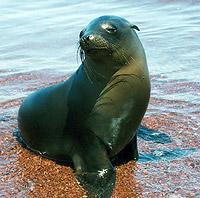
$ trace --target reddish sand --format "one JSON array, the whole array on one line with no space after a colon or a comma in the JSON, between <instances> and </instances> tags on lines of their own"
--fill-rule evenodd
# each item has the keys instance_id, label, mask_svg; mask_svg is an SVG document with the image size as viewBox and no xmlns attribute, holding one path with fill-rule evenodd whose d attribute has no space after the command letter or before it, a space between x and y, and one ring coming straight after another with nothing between
<instances>
[{"instance_id":1,"label":"reddish sand","mask_svg":"<svg viewBox=\"0 0 200 198\"><path fill-rule=\"evenodd\" d=\"M184 93L188 91L200 92L200 87L198 83L185 84L181 84L177 86L177 82L173 82L165 83L164 87L160 84L156 84L155 79L160 78L155 76L152 80L153 84L152 91L152 96L148 110L142 123L149 128L161 131L169 135L173 139L172 143L166 144L160 144L139 139L139 152L144 154L153 152L158 149L166 149L170 150L178 148L182 149L193 148L197 150L184 156L177 156L176 158L156 161L136 162L130 161L129 163L116 167L117 175L116 186L112 196L114 198L155 197L167 197L172 198L179 197L200 197L199 176L199 149L200 107L197 105L181 101L175 101L156 98L156 94L162 86L162 91L166 94L169 92L179 92ZM16 74L0 79L0 84L1 88L6 90L9 98L0 104L0 197L65 197L69 198L82 197L87 197L82 187L78 185L77 181L71 168L66 166L57 164L50 160L45 159L30 152L20 146L12 136L12 132L17 126L17 111L21 103L23 96L36 89L42 87L64 80L66 78L61 74L56 74L52 71L42 71L33 73Z\"/></svg>"}]
</instances>

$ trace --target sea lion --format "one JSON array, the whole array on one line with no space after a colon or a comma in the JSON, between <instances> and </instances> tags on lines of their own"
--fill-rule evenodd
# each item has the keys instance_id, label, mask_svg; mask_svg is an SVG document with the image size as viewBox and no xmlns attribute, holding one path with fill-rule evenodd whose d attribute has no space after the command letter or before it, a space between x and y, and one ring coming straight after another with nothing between
<instances>
[{"instance_id":1,"label":"sea lion","mask_svg":"<svg viewBox=\"0 0 200 198\"><path fill-rule=\"evenodd\" d=\"M27 147L33 151L53 159L71 160L73 162L77 177L82 184L89 192L91 197L110 197L115 183L115 171L112 165L111 160L118 154L123 153L123 149L134 159L138 159L137 142L137 129L143 117L147 107L150 95L150 85L148 69L144 50L135 30L140 30L137 26L132 24L123 18L115 16L102 16L95 19L87 25L85 29L80 32L80 51L82 63L76 72L67 80L58 84L37 91L25 99L20 108L18 114L18 126L19 130L18 137Z\"/></svg>"}]
</instances>

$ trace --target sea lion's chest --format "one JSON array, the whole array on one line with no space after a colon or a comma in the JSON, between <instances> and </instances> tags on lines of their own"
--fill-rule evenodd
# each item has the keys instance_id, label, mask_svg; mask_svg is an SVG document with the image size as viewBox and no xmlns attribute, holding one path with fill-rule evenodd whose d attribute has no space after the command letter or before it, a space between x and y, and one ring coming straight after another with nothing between
<instances>
[{"instance_id":1,"label":"sea lion's chest","mask_svg":"<svg viewBox=\"0 0 200 198\"><path fill-rule=\"evenodd\" d=\"M68 100L69 113L70 117L68 120L70 120L70 124L75 124L76 126L81 125L84 123L95 104L97 99L98 98L100 93L105 86L103 83L92 82L88 77L85 72L83 66L80 66L80 67L72 77L73 79L72 85L69 93Z\"/></svg>"}]
</instances>

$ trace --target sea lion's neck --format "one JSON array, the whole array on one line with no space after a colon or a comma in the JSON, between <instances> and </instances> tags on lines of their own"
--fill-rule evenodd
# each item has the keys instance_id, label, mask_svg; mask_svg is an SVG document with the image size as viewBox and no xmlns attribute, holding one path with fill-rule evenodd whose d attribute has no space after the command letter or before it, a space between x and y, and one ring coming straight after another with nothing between
<instances>
[{"instance_id":1,"label":"sea lion's neck","mask_svg":"<svg viewBox=\"0 0 200 198\"><path fill-rule=\"evenodd\" d=\"M145 52L143 47L139 39L135 39L135 41L134 45L131 45L129 46L129 50L126 50L131 54L128 54L129 58L129 62L124 68L124 70L122 66L122 70L123 70L131 74L136 74L141 77L143 78L145 73L148 77L148 70L146 58Z\"/></svg>"},{"instance_id":2,"label":"sea lion's neck","mask_svg":"<svg viewBox=\"0 0 200 198\"><path fill-rule=\"evenodd\" d=\"M105 61L100 59L98 60L93 59L86 57L86 58L83 62L84 68L88 77L89 77L92 82L96 82L107 83L110 79L111 77L117 70L116 71L113 67L113 62L108 61L108 59L106 58L101 58L106 60Z\"/></svg>"},{"instance_id":3,"label":"sea lion's neck","mask_svg":"<svg viewBox=\"0 0 200 198\"><path fill-rule=\"evenodd\" d=\"M145 53L143 47L141 43L138 38L138 42L134 43L138 46L136 49L135 45L130 45L129 44L128 49L122 48L115 51L110 55L106 54L105 56L97 57L85 56L85 58L83 62L83 66L86 73L91 82L96 83L100 82L104 84L105 83L106 83L110 80L113 75L128 74L135 75L137 74L139 78L144 78L144 73L148 75L148 70L147 66Z\"/></svg>"}]
</instances>

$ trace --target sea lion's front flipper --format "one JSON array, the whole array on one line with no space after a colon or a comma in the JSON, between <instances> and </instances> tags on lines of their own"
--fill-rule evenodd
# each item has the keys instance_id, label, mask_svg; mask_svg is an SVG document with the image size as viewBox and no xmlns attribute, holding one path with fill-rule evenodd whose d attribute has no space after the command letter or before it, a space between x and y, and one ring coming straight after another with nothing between
<instances>
[{"instance_id":1,"label":"sea lion's front flipper","mask_svg":"<svg viewBox=\"0 0 200 198\"><path fill-rule=\"evenodd\" d=\"M81 185L88 191L89 197L107 198L111 197L112 192L115 185L115 171L109 159L106 148L99 138L94 134L89 131L85 131L81 134L80 134L76 141L77 141L75 146L74 151L72 158L76 171L76 176Z\"/></svg>"},{"instance_id":2,"label":"sea lion's front flipper","mask_svg":"<svg viewBox=\"0 0 200 198\"><path fill-rule=\"evenodd\" d=\"M144 88L141 79L133 75L120 75L113 78L107 85L101 93L86 123L88 128L96 134L110 149L109 156L112 157L119 153L120 151L124 149L136 134L139 125L146 109L147 100L143 91Z\"/></svg>"},{"instance_id":3,"label":"sea lion's front flipper","mask_svg":"<svg viewBox=\"0 0 200 198\"><path fill-rule=\"evenodd\" d=\"M112 194L114 186L115 186L115 172L112 170L114 169L103 169L96 172L94 172L76 173L76 176L80 183L87 191L90 198L110 198Z\"/></svg>"}]
</instances>

